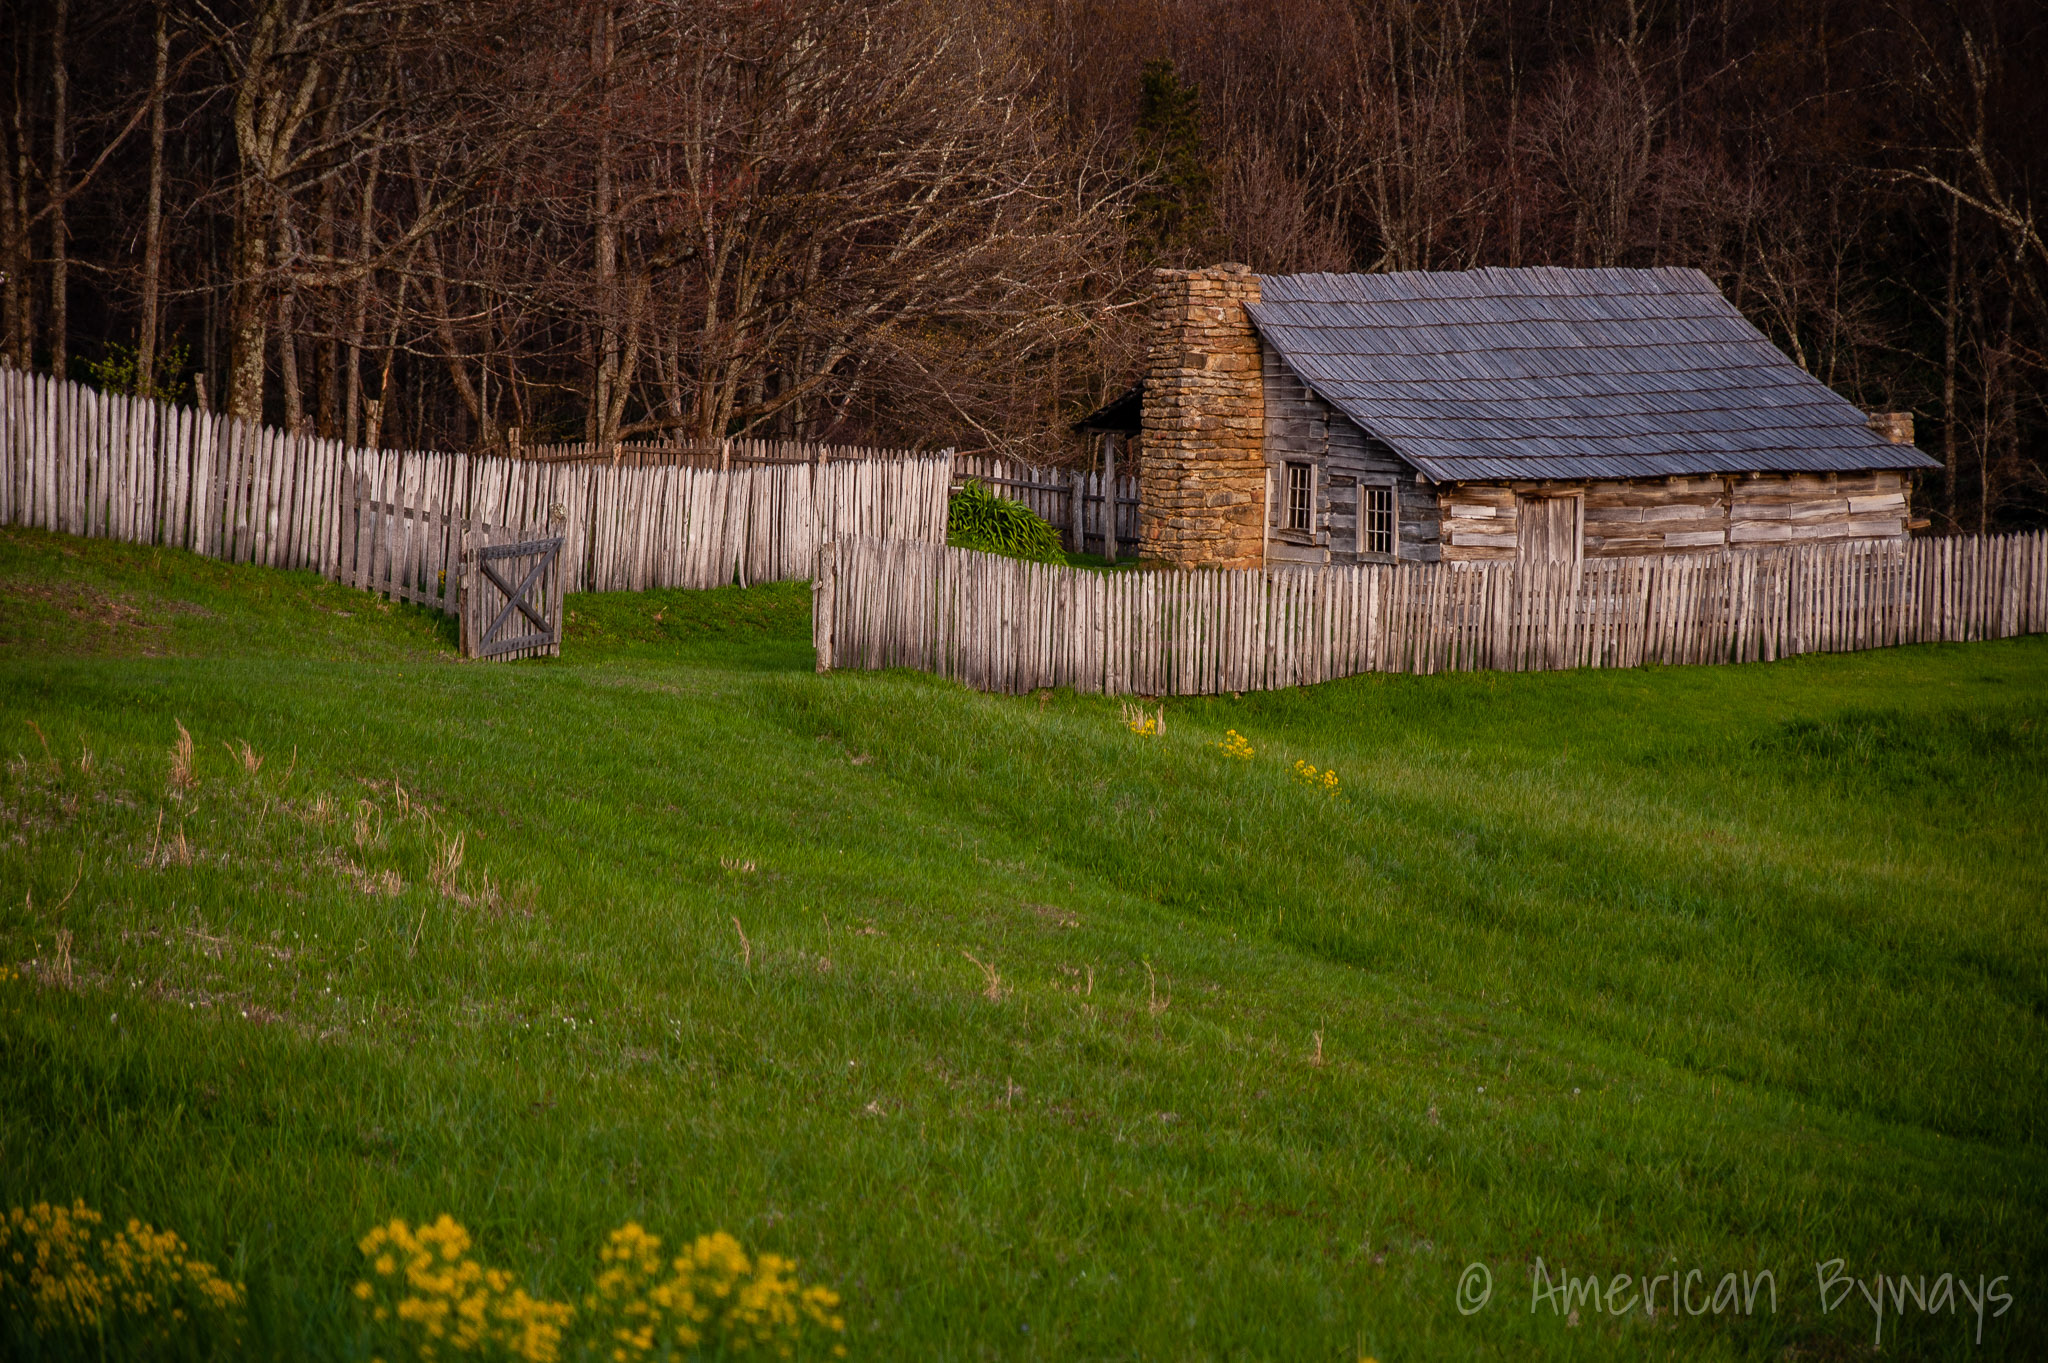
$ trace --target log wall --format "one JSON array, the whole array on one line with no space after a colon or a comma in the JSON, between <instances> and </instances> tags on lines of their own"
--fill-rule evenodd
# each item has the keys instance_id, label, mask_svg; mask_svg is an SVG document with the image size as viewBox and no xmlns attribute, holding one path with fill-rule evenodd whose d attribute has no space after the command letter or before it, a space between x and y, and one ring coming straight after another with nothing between
<instances>
[{"instance_id":1,"label":"log wall","mask_svg":"<svg viewBox=\"0 0 2048 1363\"><path fill-rule=\"evenodd\" d=\"M1265 562L1270 566L1316 566L1389 560L1356 552L1359 485L1376 481L1395 489L1399 561L1505 562L1518 557L1519 497L1573 495L1581 497L1584 558L1655 555L1720 548L1851 540L1902 540L1908 533L1910 489L1904 474L1891 470L1830 474L1769 473L1588 481L1538 480L1437 485L1430 482L1385 444L1368 434L1310 390L1271 347L1261 345L1265 456L1269 487ZM1314 529L1306 533L1282 526L1284 466L1305 461L1316 468Z\"/></svg>"},{"instance_id":2,"label":"log wall","mask_svg":"<svg viewBox=\"0 0 2048 1363\"><path fill-rule=\"evenodd\" d=\"M1586 558L1641 556L1710 549L1850 540L1903 540L1907 534L1909 492L1902 472L1882 470L1839 474L1770 474L1576 482L1554 480L1447 485L1440 491L1445 559L1466 562L1508 561L1517 557L1520 497L1576 494L1583 499L1583 553Z\"/></svg>"},{"instance_id":3,"label":"log wall","mask_svg":"<svg viewBox=\"0 0 2048 1363\"><path fill-rule=\"evenodd\" d=\"M1270 489L1267 523L1267 563L1274 566L1393 561L1389 556L1359 554L1357 520L1360 486L1375 483L1394 488L1398 560L1436 562L1440 554L1438 493L1387 445L1371 437L1313 393L1270 347L1262 347L1265 406L1265 455ZM1318 468L1314 530L1306 535L1280 526L1279 492L1288 462L1308 462Z\"/></svg>"}]
</instances>

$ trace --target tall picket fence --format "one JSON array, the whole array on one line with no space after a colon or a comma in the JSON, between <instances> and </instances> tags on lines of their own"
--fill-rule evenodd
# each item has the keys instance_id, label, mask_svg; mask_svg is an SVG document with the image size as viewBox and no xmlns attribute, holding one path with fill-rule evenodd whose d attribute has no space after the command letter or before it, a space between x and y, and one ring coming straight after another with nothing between
<instances>
[{"instance_id":1,"label":"tall picket fence","mask_svg":"<svg viewBox=\"0 0 2048 1363\"><path fill-rule=\"evenodd\" d=\"M907 667L932 672L987 691L1020 692L1042 687L1151 695L1278 689L1367 672L1553 669L1751 661L1933 641L2001 638L2048 629L2048 531L2005 536L1857 542L1670 556L1590 560L1580 565L1410 563L1267 570L1103 573L1027 562L942 546L868 539L840 540L824 547L814 582L814 633L820 670Z\"/></svg>"},{"instance_id":2,"label":"tall picket fence","mask_svg":"<svg viewBox=\"0 0 2048 1363\"><path fill-rule=\"evenodd\" d=\"M609 446L593 442L528 444L515 439L510 453L516 458L541 462L603 463L629 467L672 465L717 469L759 464L790 463L808 464L883 459L918 459L931 457L928 451L803 441L744 438L713 441L648 439L621 441Z\"/></svg>"},{"instance_id":3,"label":"tall picket fence","mask_svg":"<svg viewBox=\"0 0 2048 1363\"><path fill-rule=\"evenodd\" d=\"M543 462L492 455L359 449L151 400L117 396L45 376L0 367L0 523L191 550L224 560L315 571L391 595L448 607L448 586L465 527L562 527L566 591L631 590L794 579L810 576L820 544L852 535L944 543L950 460L945 454L867 459L728 461L724 467L671 463L622 464Z\"/></svg>"},{"instance_id":4,"label":"tall picket fence","mask_svg":"<svg viewBox=\"0 0 2048 1363\"><path fill-rule=\"evenodd\" d=\"M1135 558L1139 536L1139 485L1136 476L1120 470L1114 478L1113 504L1105 499L1103 469L1085 471L1039 467L996 454L957 454L954 459L955 484L971 479L987 484L997 495L1021 502L1061 532L1065 545L1074 551ZM1104 534L1107 525L1116 529L1113 542Z\"/></svg>"}]
</instances>

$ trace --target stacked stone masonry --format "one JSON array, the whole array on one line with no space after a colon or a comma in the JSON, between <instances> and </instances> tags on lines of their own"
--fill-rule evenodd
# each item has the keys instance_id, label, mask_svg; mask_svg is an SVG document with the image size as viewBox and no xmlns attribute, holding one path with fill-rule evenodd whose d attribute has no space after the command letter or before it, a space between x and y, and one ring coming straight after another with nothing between
<instances>
[{"instance_id":1,"label":"stacked stone masonry","mask_svg":"<svg viewBox=\"0 0 2048 1363\"><path fill-rule=\"evenodd\" d=\"M1177 567L1251 568L1261 566L1264 547L1266 479L1261 349L1244 306L1259 301L1259 279L1242 266L1227 265L1192 271L1158 271L1160 291L1155 303L1143 417L1143 457L1139 468L1142 558Z\"/></svg>"}]
</instances>

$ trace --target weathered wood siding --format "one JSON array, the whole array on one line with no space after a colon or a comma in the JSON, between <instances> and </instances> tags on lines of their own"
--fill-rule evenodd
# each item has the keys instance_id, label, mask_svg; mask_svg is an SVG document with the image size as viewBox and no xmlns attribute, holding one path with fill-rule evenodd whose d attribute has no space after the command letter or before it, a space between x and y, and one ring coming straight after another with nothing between
<instances>
[{"instance_id":1,"label":"weathered wood siding","mask_svg":"<svg viewBox=\"0 0 2048 1363\"><path fill-rule=\"evenodd\" d=\"M1584 555L1589 558L1653 555L1724 547L1855 539L1904 539L1909 512L1905 475L1893 470L1839 474L1772 474L1619 481L1459 484L1442 490L1444 557L1455 562L1513 560L1517 551L1519 497L1576 492L1584 498Z\"/></svg>"},{"instance_id":2,"label":"weathered wood siding","mask_svg":"<svg viewBox=\"0 0 2048 1363\"><path fill-rule=\"evenodd\" d=\"M1896 539L1905 537L1910 516L1909 486L1902 472L1884 470L1858 474L1810 475L1739 480L1734 486L1729 539L1736 546L1856 538Z\"/></svg>"},{"instance_id":3,"label":"weathered wood siding","mask_svg":"<svg viewBox=\"0 0 2048 1363\"><path fill-rule=\"evenodd\" d=\"M1519 552L1520 498L1574 495L1583 500L1583 557L1592 558L1658 555L1722 548L1858 539L1904 539L1910 512L1905 474L1895 471L1825 474L1718 475L1622 480L1432 484L1389 448L1318 397L1271 346L1262 345L1263 447L1269 486L1265 560L1268 566L1317 566L1389 560L1357 552L1360 484L1390 485L1395 495L1398 559L1409 562L1514 560ZM1308 533L1283 528L1286 464L1307 463L1316 470L1312 528Z\"/></svg>"},{"instance_id":4,"label":"weathered wood siding","mask_svg":"<svg viewBox=\"0 0 2048 1363\"><path fill-rule=\"evenodd\" d=\"M1275 496L1268 515L1267 563L1321 565L1392 561L1385 556L1357 553L1359 489L1362 482L1392 486L1395 493L1398 557L1405 561L1437 561L1440 556L1438 500L1434 486L1419 479L1413 467L1310 391L1271 347L1264 347L1265 455ZM1313 530L1310 534L1280 529L1279 493L1284 490L1284 465L1290 462L1307 462L1317 469Z\"/></svg>"}]
</instances>

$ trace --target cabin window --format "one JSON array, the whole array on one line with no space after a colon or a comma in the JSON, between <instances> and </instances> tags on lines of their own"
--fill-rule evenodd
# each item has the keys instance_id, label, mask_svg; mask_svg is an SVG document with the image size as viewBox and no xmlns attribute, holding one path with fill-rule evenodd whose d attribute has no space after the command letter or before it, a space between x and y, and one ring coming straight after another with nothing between
<instances>
[{"instance_id":1,"label":"cabin window","mask_svg":"<svg viewBox=\"0 0 2048 1363\"><path fill-rule=\"evenodd\" d=\"M1292 531L1309 532L1312 528L1313 506L1313 468L1308 463L1291 463L1285 466L1285 512L1283 528Z\"/></svg>"},{"instance_id":2,"label":"cabin window","mask_svg":"<svg viewBox=\"0 0 2048 1363\"><path fill-rule=\"evenodd\" d=\"M1393 556L1395 552L1395 519L1394 488L1384 484L1361 484L1358 491L1357 552L1363 555Z\"/></svg>"}]
</instances>

